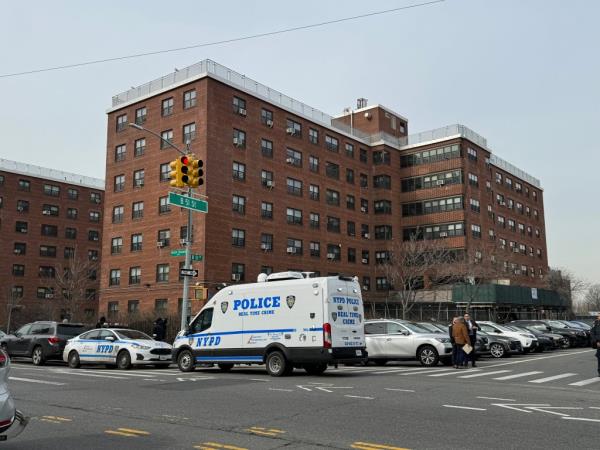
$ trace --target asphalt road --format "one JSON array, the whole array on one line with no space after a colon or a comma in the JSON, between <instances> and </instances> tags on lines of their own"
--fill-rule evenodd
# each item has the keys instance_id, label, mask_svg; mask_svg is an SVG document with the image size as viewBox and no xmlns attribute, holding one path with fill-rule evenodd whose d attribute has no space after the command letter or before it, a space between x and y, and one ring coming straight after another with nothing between
<instances>
[{"instance_id":1,"label":"asphalt road","mask_svg":"<svg viewBox=\"0 0 600 450\"><path fill-rule=\"evenodd\" d=\"M138 369L127 371L97 367L70 369L57 363L39 369L26 362L13 362L9 386L19 408L33 418L24 433L16 439L2 444L3 449L229 449L292 449L355 448L375 450L412 449L600 449L600 382L592 349L575 349L567 351L530 355L498 360L484 359L477 369L423 368L415 362L392 364L382 367L342 367L328 370L323 376L309 376L299 369L290 377L270 378L262 367L236 368L228 374L211 368L184 374L175 369Z\"/></svg>"}]
</instances>

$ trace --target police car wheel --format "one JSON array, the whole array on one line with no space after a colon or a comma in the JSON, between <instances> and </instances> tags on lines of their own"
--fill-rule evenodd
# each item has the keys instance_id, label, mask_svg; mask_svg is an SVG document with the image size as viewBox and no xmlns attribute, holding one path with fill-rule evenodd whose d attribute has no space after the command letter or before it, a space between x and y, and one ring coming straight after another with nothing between
<instances>
[{"instance_id":1,"label":"police car wheel","mask_svg":"<svg viewBox=\"0 0 600 450\"><path fill-rule=\"evenodd\" d=\"M318 364L305 364L303 367L306 372L310 375L320 375L325 372L327 368L327 364L325 363L322 363Z\"/></svg>"},{"instance_id":2,"label":"police car wheel","mask_svg":"<svg viewBox=\"0 0 600 450\"><path fill-rule=\"evenodd\" d=\"M123 370L127 370L131 368L131 358L128 351L124 350L117 355L117 365L119 369Z\"/></svg>"},{"instance_id":3,"label":"police car wheel","mask_svg":"<svg viewBox=\"0 0 600 450\"><path fill-rule=\"evenodd\" d=\"M219 364L218 365L219 369L224 372L228 372L229 371L233 368L234 364L228 363L221 363Z\"/></svg>"},{"instance_id":4,"label":"police car wheel","mask_svg":"<svg viewBox=\"0 0 600 450\"><path fill-rule=\"evenodd\" d=\"M77 351L74 350L69 353L68 360L68 366L71 368L79 368L81 364L80 363L80 359L79 355Z\"/></svg>"},{"instance_id":5,"label":"police car wheel","mask_svg":"<svg viewBox=\"0 0 600 450\"><path fill-rule=\"evenodd\" d=\"M267 356L266 361L266 365L267 371L269 375L277 377L286 375L293 371L293 367L287 362L284 355L279 351L273 351Z\"/></svg>"},{"instance_id":6,"label":"police car wheel","mask_svg":"<svg viewBox=\"0 0 600 450\"><path fill-rule=\"evenodd\" d=\"M190 372L195 369L192 352L189 350L184 350L179 353L177 360L178 367L180 371L185 372Z\"/></svg>"}]
</instances>

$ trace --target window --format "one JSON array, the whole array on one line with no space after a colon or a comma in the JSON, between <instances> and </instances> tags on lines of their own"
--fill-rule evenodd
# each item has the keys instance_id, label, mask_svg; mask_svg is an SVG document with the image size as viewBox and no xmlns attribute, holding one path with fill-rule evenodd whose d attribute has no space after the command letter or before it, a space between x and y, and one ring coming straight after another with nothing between
<instances>
[{"instance_id":1,"label":"window","mask_svg":"<svg viewBox=\"0 0 600 450\"><path fill-rule=\"evenodd\" d=\"M233 195L232 200L232 211L233 211L239 214L245 214L246 197L235 195Z\"/></svg>"},{"instance_id":2,"label":"window","mask_svg":"<svg viewBox=\"0 0 600 450\"><path fill-rule=\"evenodd\" d=\"M197 100L197 94L195 89L185 91L183 95L183 107L184 109L188 109L193 107L196 106Z\"/></svg>"},{"instance_id":3,"label":"window","mask_svg":"<svg viewBox=\"0 0 600 450\"><path fill-rule=\"evenodd\" d=\"M516 210L521 214L523 214L524 213L523 204L519 202L516 202Z\"/></svg>"},{"instance_id":4,"label":"window","mask_svg":"<svg viewBox=\"0 0 600 450\"><path fill-rule=\"evenodd\" d=\"M273 177L273 172L265 170L261 170L261 181L262 185L266 187L271 188L274 186Z\"/></svg>"},{"instance_id":5,"label":"window","mask_svg":"<svg viewBox=\"0 0 600 450\"><path fill-rule=\"evenodd\" d=\"M339 152L339 142L337 138L327 135L325 137L325 141L326 147L329 151L338 152Z\"/></svg>"},{"instance_id":6,"label":"window","mask_svg":"<svg viewBox=\"0 0 600 450\"><path fill-rule=\"evenodd\" d=\"M389 225L378 225L380 226L375 226L375 230L374 231L376 240L388 240L392 239L392 227Z\"/></svg>"},{"instance_id":7,"label":"window","mask_svg":"<svg viewBox=\"0 0 600 450\"><path fill-rule=\"evenodd\" d=\"M55 246L41 245L40 246L40 256L43 257L56 257L57 248Z\"/></svg>"},{"instance_id":8,"label":"window","mask_svg":"<svg viewBox=\"0 0 600 450\"><path fill-rule=\"evenodd\" d=\"M70 239L76 239L77 235L77 229L69 227L68 226L65 230L65 238Z\"/></svg>"},{"instance_id":9,"label":"window","mask_svg":"<svg viewBox=\"0 0 600 450\"><path fill-rule=\"evenodd\" d=\"M356 234L356 227L355 222L351 221L347 221L347 235L350 236L355 236Z\"/></svg>"},{"instance_id":10,"label":"window","mask_svg":"<svg viewBox=\"0 0 600 450\"><path fill-rule=\"evenodd\" d=\"M318 173L319 171L319 158L311 155L310 157L309 155L309 168L311 172Z\"/></svg>"},{"instance_id":11,"label":"window","mask_svg":"<svg viewBox=\"0 0 600 450\"><path fill-rule=\"evenodd\" d=\"M159 197L159 206L158 210L159 214L165 214L170 212L171 210L170 205L168 201L168 196L163 196L165 197Z\"/></svg>"},{"instance_id":12,"label":"window","mask_svg":"<svg viewBox=\"0 0 600 450\"><path fill-rule=\"evenodd\" d=\"M29 180L19 179L18 184L18 190L22 191L26 191L29 192L30 190L30 182Z\"/></svg>"},{"instance_id":13,"label":"window","mask_svg":"<svg viewBox=\"0 0 600 450\"><path fill-rule=\"evenodd\" d=\"M426 239L438 239L456 236L464 236L464 223L448 223L450 224L434 225L428 225L418 228L403 228L403 240L406 241L411 240L413 237L419 240Z\"/></svg>"},{"instance_id":14,"label":"window","mask_svg":"<svg viewBox=\"0 0 600 450\"><path fill-rule=\"evenodd\" d=\"M390 165L391 159L390 153L384 150L380 150L382 151L375 151L372 153L373 165Z\"/></svg>"},{"instance_id":15,"label":"window","mask_svg":"<svg viewBox=\"0 0 600 450\"><path fill-rule=\"evenodd\" d=\"M170 168L169 163L164 163L160 165L159 172L159 178L160 182L166 182L170 181L170 173L171 169Z\"/></svg>"},{"instance_id":16,"label":"window","mask_svg":"<svg viewBox=\"0 0 600 450\"><path fill-rule=\"evenodd\" d=\"M513 209L514 207L514 201L512 199L508 198L507 201L507 206L509 209Z\"/></svg>"},{"instance_id":17,"label":"window","mask_svg":"<svg viewBox=\"0 0 600 450\"><path fill-rule=\"evenodd\" d=\"M366 291L369 291L371 286L370 277L366 276L363 276L362 281L362 289Z\"/></svg>"},{"instance_id":18,"label":"window","mask_svg":"<svg viewBox=\"0 0 600 450\"><path fill-rule=\"evenodd\" d=\"M55 278L56 274L56 269L52 266L39 266L38 275L39 277L44 278Z\"/></svg>"},{"instance_id":19,"label":"window","mask_svg":"<svg viewBox=\"0 0 600 450\"><path fill-rule=\"evenodd\" d=\"M302 240L297 239L293 238L287 238L287 245L286 252L289 254L296 255L300 255L303 253L303 249Z\"/></svg>"},{"instance_id":20,"label":"window","mask_svg":"<svg viewBox=\"0 0 600 450\"><path fill-rule=\"evenodd\" d=\"M326 174L329 178L338 179L339 179L339 175L340 171L339 169L339 165L336 164L331 162L326 162Z\"/></svg>"},{"instance_id":21,"label":"window","mask_svg":"<svg viewBox=\"0 0 600 450\"><path fill-rule=\"evenodd\" d=\"M17 221L16 223L15 230L16 232L23 233L27 233L28 231L28 222L21 221ZM42 231L43 233L43 228Z\"/></svg>"},{"instance_id":22,"label":"window","mask_svg":"<svg viewBox=\"0 0 600 450\"><path fill-rule=\"evenodd\" d=\"M96 192L91 192L90 195L90 202L96 204L100 204L101 202L101 194Z\"/></svg>"},{"instance_id":23,"label":"window","mask_svg":"<svg viewBox=\"0 0 600 450\"><path fill-rule=\"evenodd\" d=\"M174 100L173 97L162 100L161 113L163 117L171 115L173 113L174 105Z\"/></svg>"},{"instance_id":24,"label":"window","mask_svg":"<svg viewBox=\"0 0 600 450\"><path fill-rule=\"evenodd\" d=\"M245 281L245 265L240 263L232 263L232 279L234 279L237 281Z\"/></svg>"},{"instance_id":25,"label":"window","mask_svg":"<svg viewBox=\"0 0 600 450\"><path fill-rule=\"evenodd\" d=\"M318 185L309 184L309 196L311 200L319 201L320 197L320 190Z\"/></svg>"},{"instance_id":26,"label":"window","mask_svg":"<svg viewBox=\"0 0 600 450\"><path fill-rule=\"evenodd\" d=\"M496 183L501 184L502 184L503 178L502 174L498 172L496 172L495 175L495 179Z\"/></svg>"},{"instance_id":27,"label":"window","mask_svg":"<svg viewBox=\"0 0 600 450\"><path fill-rule=\"evenodd\" d=\"M537 202L537 191L533 190L532 191L532 196L533 200Z\"/></svg>"},{"instance_id":28,"label":"window","mask_svg":"<svg viewBox=\"0 0 600 450\"><path fill-rule=\"evenodd\" d=\"M496 235L494 230L493 229L489 229L488 233L489 235L489 239L493 241L494 240L496 239Z\"/></svg>"},{"instance_id":29,"label":"window","mask_svg":"<svg viewBox=\"0 0 600 450\"><path fill-rule=\"evenodd\" d=\"M376 277L376 290L379 291L386 291L390 288L388 280L386 277Z\"/></svg>"},{"instance_id":30,"label":"window","mask_svg":"<svg viewBox=\"0 0 600 450\"><path fill-rule=\"evenodd\" d=\"M141 125L146 122L147 116L147 109L146 107L142 107L135 110L135 122L137 125Z\"/></svg>"},{"instance_id":31,"label":"window","mask_svg":"<svg viewBox=\"0 0 600 450\"><path fill-rule=\"evenodd\" d=\"M269 127L272 127L274 122L273 121L273 112L270 110L263 108L261 110L261 123Z\"/></svg>"},{"instance_id":32,"label":"window","mask_svg":"<svg viewBox=\"0 0 600 450\"><path fill-rule=\"evenodd\" d=\"M242 99L234 95L232 103L233 108L233 112L238 114L242 116L246 116L247 113L246 108L246 100Z\"/></svg>"},{"instance_id":33,"label":"window","mask_svg":"<svg viewBox=\"0 0 600 450\"><path fill-rule=\"evenodd\" d=\"M392 210L392 206L391 201L387 200L377 200L375 201L374 202L374 213L377 214L391 214ZM404 204L403 207L404 209Z\"/></svg>"},{"instance_id":34,"label":"window","mask_svg":"<svg viewBox=\"0 0 600 450\"><path fill-rule=\"evenodd\" d=\"M312 241L309 244L310 257L320 257L320 243L318 242Z\"/></svg>"},{"instance_id":35,"label":"window","mask_svg":"<svg viewBox=\"0 0 600 450\"><path fill-rule=\"evenodd\" d=\"M77 200L79 196L79 194L78 190L73 188L69 188L67 191L67 193L68 199L73 200Z\"/></svg>"},{"instance_id":36,"label":"window","mask_svg":"<svg viewBox=\"0 0 600 450\"><path fill-rule=\"evenodd\" d=\"M479 186L478 181L478 176L474 174L470 173L468 175L469 184L473 186L478 187Z\"/></svg>"},{"instance_id":37,"label":"window","mask_svg":"<svg viewBox=\"0 0 600 450\"><path fill-rule=\"evenodd\" d=\"M286 219L288 224L298 225L302 225L302 211L298 209L290 208L288 206L286 213Z\"/></svg>"},{"instance_id":38,"label":"window","mask_svg":"<svg viewBox=\"0 0 600 450\"><path fill-rule=\"evenodd\" d=\"M511 231L516 231L516 227L515 222L513 219L508 219L508 226Z\"/></svg>"},{"instance_id":39,"label":"window","mask_svg":"<svg viewBox=\"0 0 600 450\"><path fill-rule=\"evenodd\" d=\"M169 280L169 272L170 268L169 264L158 264L156 267L156 282L168 282Z\"/></svg>"},{"instance_id":40,"label":"window","mask_svg":"<svg viewBox=\"0 0 600 450\"><path fill-rule=\"evenodd\" d=\"M120 205L118 206L113 207L112 219L112 223L122 223L124 214L124 205Z\"/></svg>"},{"instance_id":41,"label":"window","mask_svg":"<svg viewBox=\"0 0 600 450\"><path fill-rule=\"evenodd\" d=\"M17 211L20 212L28 212L29 210L29 201L23 200L17 200Z\"/></svg>"},{"instance_id":42,"label":"window","mask_svg":"<svg viewBox=\"0 0 600 450\"><path fill-rule=\"evenodd\" d=\"M472 236L476 238L481 238L481 228L479 225L473 224L471 225L472 235Z\"/></svg>"},{"instance_id":43,"label":"window","mask_svg":"<svg viewBox=\"0 0 600 450\"><path fill-rule=\"evenodd\" d=\"M356 249L354 248L348 248L347 251L347 261L350 263L355 263L356 261Z\"/></svg>"},{"instance_id":44,"label":"window","mask_svg":"<svg viewBox=\"0 0 600 450\"><path fill-rule=\"evenodd\" d=\"M327 217L327 231L336 233L340 233L340 219L336 217L328 216Z\"/></svg>"},{"instance_id":45,"label":"window","mask_svg":"<svg viewBox=\"0 0 600 450\"><path fill-rule=\"evenodd\" d=\"M244 247L245 245L245 230L239 229L232 229L232 245L236 247Z\"/></svg>"},{"instance_id":46,"label":"window","mask_svg":"<svg viewBox=\"0 0 600 450\"><path fill-rule=\"evenodd\" d=\"M319 213L317 213L311 212L309 216L310 218L310 227L314 229L319 229L320 227L320 217Z\"/></svg>"},{"instance_id":47,"label":"window","mask_svg":"<svg viewBox=\"0 0 600 450\"><path fill-rule=\"evenodd\" d=\"M60 187L55 185L44 184L44 194L50 196L55 197L59 197L60 193Z\"/></svg>"},{"instance_id":48,"label":"window","mask_svg":"<svg viewBox=\"0 0 600 450\"><path fill-rule=\"evenodd\" d=\"M313 144L318 144L319 140L319 134L318 130L311 128L309 128L309 142Z\"/></svg>"},{"instance_id":49,"label":"window","mask_svg":"<svg viewBox=\"0 0 600 450\"><path fill-rule=\"evenodd\" d=\"M134 155L135 157L139 157L144 155L146 147L146 142L145 138L143 138L135 140L135 144Z\"/></svg>"},{"instance_id":50,"label":"window","mask_svg":"<svg viewBox=\"0 0 600 450\"><path fill-rule=\"evenodd\" d=\"M196 125L195 123L191 123L183 126L183 144L187 144L195 140L196 136Z\"/></svg>"},{"instance_id":51,"label":"window","mask_svg":"<svg viewBox=\"0 0 600 450\"><path fill-rule=\"evenodd\" d=\"M172 147L173 137L173 130L166 130L161 132L161 140L160 149L164 149Z\"/></svg>"},{"instance_id":52,"label":"window","mask_svg":"<svg viewBox=\"0 0 600 450\"><path fill-rule=\"evenodd\" d=\"M233 162L232 171L232 175L234 180L241 181L245 181L245 176L246 168L245 164L244 164L237 162Z\"/></svg>"},{"instance_id":53,"label":"window","mask_svg":"<svg viewBox=\"0 0 600 450\"><path fill-rule=\"evenodd\" d=\"M127 126L127 116L128 115L125 114L117 116L116 121L116 131L119 132L125 130Z\"/></svg>"},{"instance_id":54,"label":"window","mask_svg":"<svg viewBox=\"0 0 600 450\"><path fill-rule=\"evenodd\" d=\"M387 175L377 175L373 177L373 186L376 188L391 189L391 177Z\"/></svg>"},{"instance_id":55,"label":"window","mask_svg":"<svg viewBox=\"0 0 600 450\"><path fill-rule=\"evenodd\" d=\"M390 252L386 250L384 251L376 251L375 254L375 263L379 265L388 263L390 260Z\"/></svg>"},{"instance_id":56,"label":"window","mask_svg":"<svg viewBox=\"0 0 600 450\"><path fill-rule=\"evenodd\" d=\"M326 191L326 200L327 204L335 206L339 206L340 204L339 192L334 190L328 189Z\"/></svg>"},{"instance_id":57,"label":"window","mask_svg":"<svg viewBox=\"0 0 600 450\"><path fill-rule=\"evenodd\" d=\"M130 285L139 284L141 283L141 267L137 266L138 267L131 267L129 271L129 283Z\"/></svg>"},{"instance_id":58,"label":"window","mask_svg":"<svg viewBox=\"0 0 600 450\"><path fill-rule=\"evenodd\" d=\"M99 241L99 232L95 230L89 230L88 233L88 240L91 241Z\"/></svg>"},{"instance_id":59,"label":"window","mask_svg":"<svg viewBox=\"0 0 600 450\"><path fill-rule=\"evenodd\" d=\"M264 157L272 158L273 156L273 142L269 140L265 139L261 139L261 152Z\"/></svg>"},{"instance_id":60,"label":"window","mask_svg":"<svg viewBox=\"0 0 600 450\"><path fill-rule=\"evenodd\" d=\"M124 161L126 157L126 144L122 144L115 147L115 162Z\"/></svg>"},{"instance_id":61,"label":"window","mask_svg":"<svg viewBox=\"0 0 600 450\"><path fill-rule=\"evenodd\" d=\"M460 157L460 148L458 144L432 149L408 155L401 156L401 168L425 164L428 164L436 162Z\"/></svg>"},{"instance_id":62,"label":"window","mask_svg":"<svg viewBox=\"0 0 600 450\"><path fill-rule=\"evenodd\" d=\"M497 223L504 228L506 228L505 218L502 216L498 215L497 218Z\"/></svg>"},{"instance_id":63,"label":"window","mask_svg":"<svg viewBox=\"0 0 600 450\"><path fill-rule=\"evenodd\" d=\"M340 261L341 259L341 248L339 245L335 244L328 244L327 247L327 259L331 261Z\"/></svg>"},{"instance_id":64,"label":"window","mask_svg":"<svg viewBox=\"0 0 600 450\"><path fill-rule=\"evenodd\" d=\"M36 297L39 299L52 298L53 296L53 288L43 287L38 287L36 291Z\"/></svg>"},{"instance_id":65,"label":"window","mask_svg":"<svg viewBox=\"0 0 600 450\"><path fill-rule=\"evenodd\" d=\"M123 245L123 241L122 237L115 237L111 239L111 254L121 254Z\"/></svg>"},{"instance_id":66,"label":"window","mask_svg":"<svg viewBox=\"0 0 600 450\"><path fill-rule=\"evenodd\" d=\"M356 209L355 208L355 197L352 195L348 194L346 197L346 208L352 210Z\"/></svg>"},{"instance_id":67,"label":"window","mask_svg":"<svg viewBox=\"0 0 600 450\"><path fill-rule=\"evenodd\" d=\"M168 310L168 299L155 299L154 312L160 315L166 315L166 314Z\"/></svg>"},{"instance_id":68,"label":"window","mask_svg":"<svg viewBox=\"0 0 600 450\"><path fill-rule=\"evenodd\" d=\"M157 246L160 247L166 247L170 246L170 230L168 229L163 229L158 231L157 240Z\"/></svg>"},{"instance_id":69,"label":"window","mask_svg":"<svg viewBox=\"0 0 600 450\"><path fill-rule=\"evenodd\" d=\"M124 190L125 184L125 176L126 175L122 174L114 177L114 192L120 192Z\"/></svg>"},{"instance_id":70,"label":"window","mask_svg":"<svg viewBox=\"0 0 600 450\"><path fill-rule=\"evenodd\" d=\"M21 277L24 276L25 272L25 266L20 264L13 264L12 269L12 275Z\"/></svg>"},{"instance_id":71,"label":"window","mask_svg":"<svg viewBox=\"0 0 600 450\"><path fill-rule=\"evenodd\" d=\"M293 195L300 196L302 195L302 181L291 178L287 178L287 192Z\"/></svg>"},{"instance_id":72,"label":"window","mask_svg":"<svg viewBox=\"0 0 600 450\"><path fill-rule=\"evenodd\" d=\"M516 192L521 193L522 193L523 187L522 189L522 184L519 182L515 182L514 188Z\"/></svg>"},{"instance_id":73,"label":"window","mask_svg":"<svg viewBox=\"0 0 600 450\"><path fill-rule=\"evenodd\" d=\"M136 234L132 234L131 237L131 245L130 250L133 251L141 251L143 247L143 236L140 232Z\"/></svg>"},{"instance_id":74,"label":"window","mask_svg":"<svg viewBox=\"0 0 600 450\"><path fill-rule=\"evenodd\" d=\"M421 202L402 204L403 212L403 216L409 217L412 216L457 210L463 209L463 199L459 195L459 197L444 198L444 199L428 200Z\"/></svg>"},{"instance_id":75,"label":"window","mask_svg":"<svg viewBox=\"0 0 600 450\"><path fill-rule=\"evenodd\" d=\"M539 220L539 213L537 209L534 209L533 212L534 218L537 220Z\"/></svg>"},{"instance_id":76,"label":"window","mask_svg":"<svg viewBox=\"0 0 600 450\"><path fill-rule=\"evenodd\" d=\"M361 224L361 237L367 239L370 237L369 230L369 225L367 224Z\"/></svg>"},{"instance_id":77,"label":"window","mask_svg":"<svg viewBox=\"0 0 600 450\"><path fill-rule=\"evenodd\" d=\"M518 229L521 234L525 234L525 225L521 223L518 223Z\"/></svg>"},{"instance_id":78,"label":"window","mask_svg":"<svg viewBox=\"0 0 600 450\"><path fill-rule=\"evenodd\" d=\"M41 229L41 234L44 236L49 236L56 237L58 233L57 230L58 230L57 226L53 225L42 224Z\"/></svg>"},{"instance_id":79,"label":"window","mask_svg":"<svg viewBox=\"0 0 600 450\"><path fill-rule=\"evenodd\" d=\"M14 242L14 248L13 253L16 255L25 255L26 253L26 243L20 243L16 242L15 244Z\"/></svg>"},{"instance_id":80,"label":"window","mask_svg":"<svg viewBox=\"0 0 600 450\"><path fill-rule=\"evenodd\" d=\"M272 219L273 217L273 204L269 202L263 202L265 201L261 202L261 217L263 218Z\"/></svg>"},{"instance_id":81,"label":"window","mask_svg":"<svg viewBox=\"0 0 600 450\"><path fill-rule=\"evenodd\" d=\"M471 198L470 201L470 207L472 211L479 213L480 211L480 203L478 200Z\"/></svg>"},{"instance_id":82,"label":"window","mask_svg":"<svg viewBox=\"0 0 600 450\"><path fill-rule=\"evenodd\" d=\"M261 250L266 251L264 252L270 251L268 252L273 251L273 235L271 234L263 234L265 233L261 234Z\"/></svg>"},{"instance_id":83,"label":"window","mask_svg":"<svg viewBox=\"0 0 600 450\"><path fill-rule=\"evenodd\" d=\"M89 218L90 222L92 222L96 223L100 222L100 212L96 211L90 211L89 214Z\"/></svg>"},{"instance_id":84,"label":"window","mask_svg":"<svg viewBox=\"0 0 600 450\"><path fill-rule=\"evenodd\" d=\"M144 185L145 172L144 169L140 169L133 172L133 187L143 187Z\"/></svg>"},{"instance_id":85,"label":"window","mask_svg":"<svg viewBox=\"0 0 600 450\"><path fill-rule=\"evenodd\" d=\"M446 185L458 184L462 184L462 174L461 170L454 170L452 171L444 172L412 178L406 178L401 180L401 186L402 192L409 192L424 189L428 189Z\"/></svg>"},{"instance_id":86,"label":"window","mask_svg":"<svg viewBox=\"0 0 600 450\"><path fill-rule=\"evenodd\" d=\"M287 148L286 153L286 163L291 165L295 167L302 167L302 153L293 149L289 148Z\"/></svg>"},{"instance_id":87,"label":"window","mask_svg":"<svg viewBox=\"0 0 600 450\"><path fill-rule=\"evenodd\" d=\"M302 125L299 123L291 119L287 119L286 124L286 133L289 135L297 137L301 137L302 135Z\"/></svg>"},{"instance_id":88,"label":"window","mask_svg":"<svg viewBox=\"0 0 600 450\"><path fill-rule=\"evenodd\" d=\"M477 151L474 149L470 147L468 147L467 151L467 155L470 160L477 161Z\"/></svg>"},{"instance_id":89,"label":"window","mask_svg":"<svg viewBox=\"0 0 600 450\"><path fill-rule=\"evenodd\" d=\"M144 207L144 203L145 202L142 201L138 202L134 202L132 205L132 219L139 219L143 218Z\"/></svg>"},{"instance_id":90,"label":"window","mask_svg":"<svg viewBox=\"0 0 600 450\"><path fill-rule=\"evenodd\" d=\"M505 177L505 183L508 188L511 189L513 188L513 182L511 178L507 177Z\"/></svg>"},{"instance_id":91,"label":"window","mask_svg":"<svg viewBox=\"0 0 600 450\"><path fill-rule=\"evenodd\" d=\"M346 143L345 146L346 157L354 158L354 145L349 143Z\"/></svg>"},{"instance_id":92,"label":"window","mask_svg":"<svg viewBox=\"0 0 600 450\"><path fill-rule=\"evenodd\" d=\"M5 179L4 175L0 175L0 186L4 185Z\"/></svg>"},{"instance_id":93,"label":"window","mask_svg":"<svg viewBox=\"0 0 600 450\"><path fill-rule=\"evenodd\" d=\"M233 145L239 148L245 148L246 146L246 135L245 131L237 129L233 129L233 137L232 139Z\"/></svg>"},{"instance_id":94,"label":"window","mask_svg":"<svg viewBox=\"0 0 600 450\"><path fill-rule=\"evenodd\" d=\"M362 148L360 148L359 151L359 161L362 163L367 163L368 161L368 153L366 149Z\"/></svg>"}]
</instances>

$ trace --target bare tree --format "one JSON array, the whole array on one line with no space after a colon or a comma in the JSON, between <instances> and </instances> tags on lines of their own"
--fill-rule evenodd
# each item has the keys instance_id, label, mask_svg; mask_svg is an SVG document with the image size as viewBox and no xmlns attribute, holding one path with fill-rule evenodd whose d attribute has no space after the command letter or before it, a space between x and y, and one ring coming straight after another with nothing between
<instances>
[{"instance_id":1,"label":"bare tree","mask_svg":"<svg viewBox=\"0 0 600 450\"><path fill-rule=\"evenodd\" d=\"M13 312L21 309L24 305L21 305L22 297L18 291L12 286L7 286L5 289L4 299L5 299L6 328L6 333L10 333L11 324L13 316Z\"/></svg>"},{"instance_id":2,"label":"bare tree","mask_svg":"<svg viewBox=\"0 0 600 450\"><path fill-rule=\"evenodd\" d=\"M598 312L600 311L600 284L595 284L590 286L584 297L584 304L586 307L587 311L591 311Z\"/></svg>"},{"instance_id":3,"label":"bare tree","mask_svg":"<svg viewBox=\"0 0 600 450\"><path fill-rule=\"evenodd\" d=\"M589 283L576 275L568 269L562 268L550 268L546 279L549 289L554 290L558 293L560 297L566 300L568 305L568 312L571 316L575 301L574 300L582 295L585 290L589 287Z\"/></svg>"},{"instance_id":4,"label":"bare tree","mask_svg":"<svg viewBox=\"0 0 600 450\"><path fill-rule=\"evenodd\" d=\"M98 266L98 262L87 257L83 257L77 253L77 248L69 259L63 264L58 264L55 269L54 277L48 276L45 277L54 290L54 296L57 305L60 305L64 315L71 321L80 321L83 317L83 311L89 302L95 295L95 280L97 276Z\"/></svg>"}]
</instances>

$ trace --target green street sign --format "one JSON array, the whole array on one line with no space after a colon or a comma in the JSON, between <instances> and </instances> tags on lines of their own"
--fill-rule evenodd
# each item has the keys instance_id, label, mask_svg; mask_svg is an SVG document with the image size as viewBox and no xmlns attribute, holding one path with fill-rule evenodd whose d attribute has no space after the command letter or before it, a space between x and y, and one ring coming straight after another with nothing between
<instances>
[{"instance_id":1,"label":"green street sign","mask_svg":"<svg viewBox=\"0 0 600 450\"><path fill-rule=\"evenodd\" d=\"M194 261L202 261L203 259L203 255L196 254L192 254L191 256L191 260Z\"/></svg>"},{"instance_id":2,"label":"green street sign","mask_svg":"<svg viewBox=\"0 0 600 450\"><path fill-rule=\"evenodd\" d=\"M206 213L208 212L208 202L204 200L192 198L192 197L181 195L173 192L169 192L168 197L168 202L169 204L199 212Z\"/></svg>"},{"instance_id":3,"label":"green street sign","mask_svg":"<svg viewBox=\"0 0 600 450\"><path fill-rule=\"evenodd\" d=\"M185 256L186 250L184 249L178 249L176 250L172 250L170 253L171 256Z\"/></svg>"}]
</instances>

